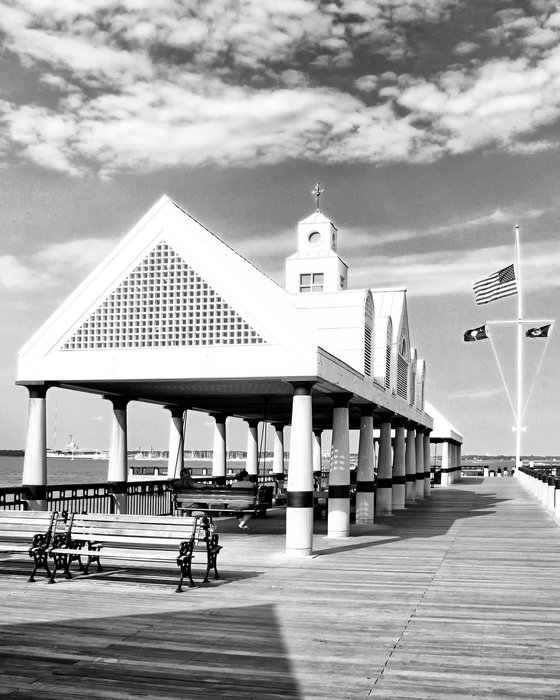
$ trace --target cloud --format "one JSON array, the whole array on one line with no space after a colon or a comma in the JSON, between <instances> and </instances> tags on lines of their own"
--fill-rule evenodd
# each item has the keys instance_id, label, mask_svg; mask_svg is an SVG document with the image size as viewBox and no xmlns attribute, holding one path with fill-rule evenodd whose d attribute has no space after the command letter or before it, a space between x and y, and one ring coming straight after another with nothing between
<instances>
[{"instance_id":1,"label":"cloud","mask_svg":"<svg viewBox=\"0 0 560 700\"><path fill-rule=\"evenodd\" d=\"M470 388L462 390L455 390L453 393L454 398L458 399L477 400L482 400L494 398L503 395L504 391L503 387L494 387L496 388L478 389Z\"/></svg>"},{"instance_id":2,"label":"cloud","mask_svg":"<svg viewBox=\"0 0 560 700\"><path fill-rule=\"evenodd\" d=\"M417 296L443 296L451 294L472 294L472 287L476 281L508 264L514 260L512 246L496 246L480 249L461 252L448 250L426 253L383 256L368 253L362 249L362 254L357 264L351 264L352 287L385 287L406 286L410 294ZM551 241L536 243L530 243L524 246L523 267L524 284L533 291L560 288L560 251L556 242Z\"/></svg>"},{"instance_id":3,"label":"cloud","mask_svg":"<svg viewBox=\"0 0 560 700\"><path fill-rule=\"evenodd\" d=\"M496 14L497 26L473 42L466 38L449 51L447 68L423 75L403 73L402 57L413 58L416 49L409 39L411 25L422 26L428 44L430 24L449 22L459 0L427 0L422 3L351 0L320 4L307 0L246 0L242 4L228 0L209 0L193 9L176 0L126 0L117 5L109 0L93 0L86 5L75 0L64 0L49 8L37 0L24 0L4 10L0 19L6 50L19 59L22 76L31 68L38 72L49 99L10 100L7 94L0 106L3 151L12 146L11 156L76 176L93 171L106 178L121 170L155 170L171 166L196 166L208 163L249 166L299 159L338 163L430 162L442 157L490 147L517 152L537 152L547 145L538 131L560 119L560 15L511 8ZM501 50L498 56L471 64L470 55L485 38ZM384 55L384 70L379 76L370 69ZM512 42L524 50L510 58Z\"/></svg>"},{"instance_id":4,"label":"cloud","mask_svg":"<svg viewBox=\"0 0 560 700\"><path fill-rule=\"evenodd\" d=\"M7 292L17 293L23 291L44 293L57 289L63 289L75 284L95 267L97 263L115 247L117 241L113 239L90 238L86 239L53 244L41 248L30 256L19 259L11 255L0 256L0 287Z\"/></svg>"}]
</instances>

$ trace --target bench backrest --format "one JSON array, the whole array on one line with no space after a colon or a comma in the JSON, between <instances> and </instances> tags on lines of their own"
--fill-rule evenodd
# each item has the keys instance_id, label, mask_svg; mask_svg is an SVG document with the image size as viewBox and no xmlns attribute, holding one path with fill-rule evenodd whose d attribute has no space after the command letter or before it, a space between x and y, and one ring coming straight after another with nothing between
<instances>
[{"instance_id":1,"label":"bench backrest","mask_svg":"<svg viewBox=\"0 0 560 700\"><path fill-rule=\"evenodd\" d=\"M207 528L201 516L182 517L166 516L146 516L107 514L72 514L69 518L69 535L72 540L77 540L126 543L125 542L157 546L166 545L177 548L183 541L197 541L206 537Z\"/></svg>"},{"instance_id":2,"label":"bench backrest","mask_svg":"<svg viewBox=\"0 0 560 700\"><path fill-rule=\"evenodd\" d=\"M0 510L0 539L14 541L32 541L34 535L39 534L46 534L50 533L57 520L57 513L48 511L30 511Z\"/></svg>"}]
</instances>

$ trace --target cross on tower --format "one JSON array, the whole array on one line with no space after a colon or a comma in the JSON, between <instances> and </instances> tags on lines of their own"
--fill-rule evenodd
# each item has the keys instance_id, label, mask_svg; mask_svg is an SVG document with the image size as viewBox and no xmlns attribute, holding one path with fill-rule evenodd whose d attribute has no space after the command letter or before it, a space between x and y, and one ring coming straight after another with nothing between
<instances>
[{"instance_id":1,"label":"cross on tower","mask_svg":"<svg viewBox=\"0 0 560 700\"><path fill-rule=\"evenodd\" d=\"M324 189L321 189L320 184L318 181L312 193L316 199L316 210L318 213L320 209L319 206L319 200L321 195L324 191Z\"/></svg>"}]
</instances>

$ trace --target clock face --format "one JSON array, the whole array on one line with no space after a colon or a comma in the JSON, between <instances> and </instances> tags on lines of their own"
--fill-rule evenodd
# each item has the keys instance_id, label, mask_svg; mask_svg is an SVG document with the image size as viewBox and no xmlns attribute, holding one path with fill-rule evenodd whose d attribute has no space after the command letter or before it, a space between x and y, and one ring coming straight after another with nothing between
<instances>
[{"instance_id":1,"label":"clock face","mask_svg":"<svg viewBox=\"0 0 560 700\"><path fill-rule=\"evenodd\" d=\"M320 232L316 231L309 233L308 240L311 245L317 245L321 240L321 236Z\"/></svg>"}]
</instances>

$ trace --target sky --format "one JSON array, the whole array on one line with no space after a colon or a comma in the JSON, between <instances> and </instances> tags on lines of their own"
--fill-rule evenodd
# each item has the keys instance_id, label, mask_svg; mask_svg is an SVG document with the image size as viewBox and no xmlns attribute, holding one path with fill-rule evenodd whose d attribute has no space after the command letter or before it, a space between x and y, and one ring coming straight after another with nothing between
<instances>
[{"instance_id":1,"label":"sky","mask_svg":"<svg viewBox=\"0 0 560 700\"><path fill-rule=\"evenodd\" d=\"M349 288L406 286L411 339L427 366L426 397L464 437L464 453L514 454L514 326L493 326L492 341L464 343L463 332L489 321L515 319L517 297L475 306L472 284L514 261L514 226L520 226L524 317L540 321L556 319L560 281L559 209L560 123L560 3L548 0L314 0L56 0L0 0L0 448L24 447L27 416L27 390L14 385L18 350L163 193L274 279L282 284L285 258L296 250L296 223L314 211L313 187L318 180L324 189L320 208L338 226L338 251L349 266ZM550 337L525 341L525 395L532 397L524 412L523 454L560 454L558 335L554 326ZM81 448L107 448L110 431L110 404L102 400L52 388L49 392L48 443L61 447L71 434ZM164 409L131 404L128 447L167 447L168 417ZM201 414L189 416L187 448L211 447L211 420ZM243 450L245 437L233 430L230 447Z\"/></svg>"}]
</instances>

